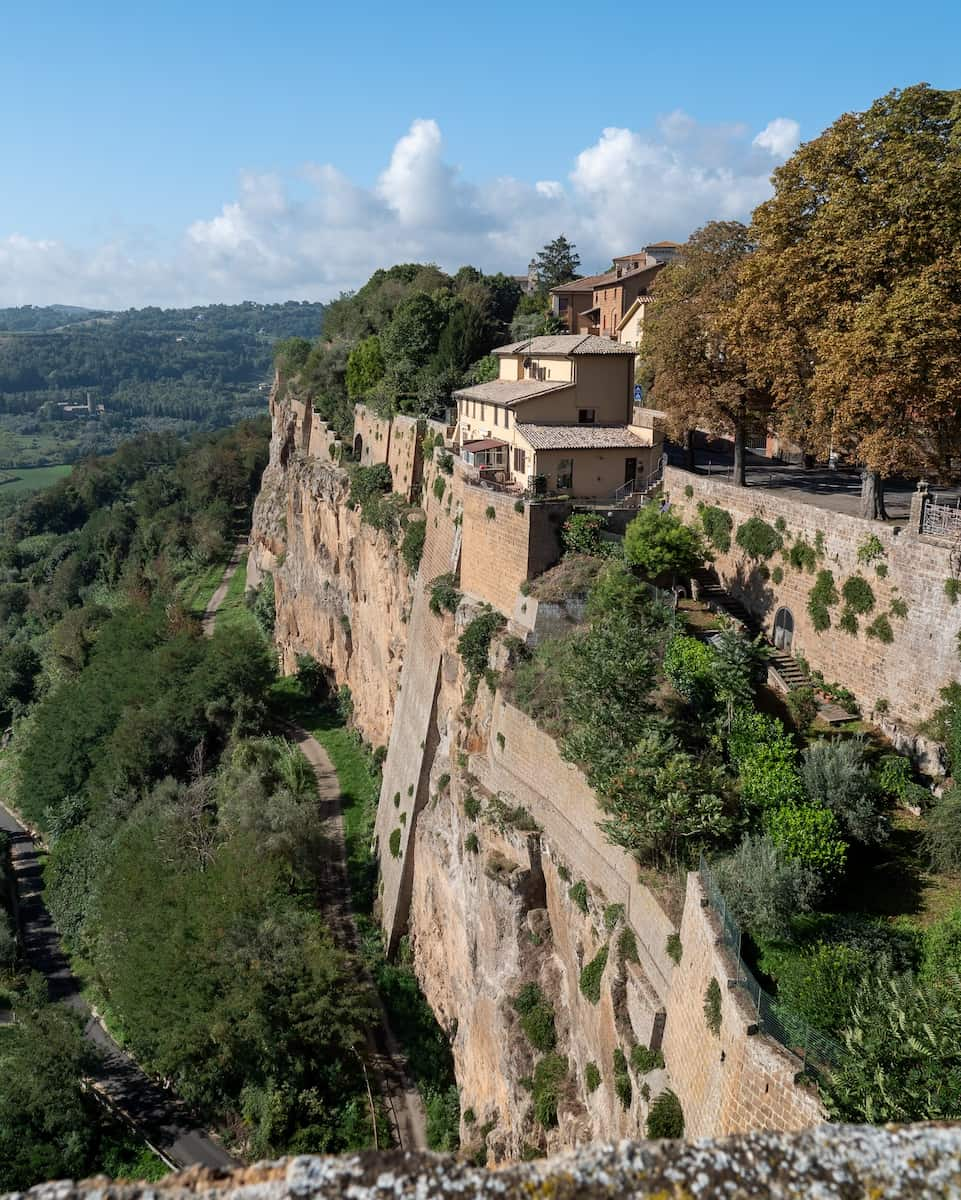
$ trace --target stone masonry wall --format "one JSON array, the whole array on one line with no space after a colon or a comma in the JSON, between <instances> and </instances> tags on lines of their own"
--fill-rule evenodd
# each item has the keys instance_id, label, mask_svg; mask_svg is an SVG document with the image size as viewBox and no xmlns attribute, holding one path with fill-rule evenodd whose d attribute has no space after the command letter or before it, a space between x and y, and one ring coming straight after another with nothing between
<instances>
[{"instance_id":1,"label":"stone masonry wall","mask_svg":"<svg viewBox=\"0 0 961 1200\"><path fill-rule=\"evenodd\" d=\"M415 500L420 490L422 470L422 457L421 440L424 430L424 423L412 417L398 416L392 421L389 438L387 462L391 471L393 490L410 502Z\"/></svg>"},{"instance_id":2,"label":"stone masonry wall","mask_svg":"<svg viewBox=\"0 0 961 1200\"><path fill-rule=\"evenodd\" d=\"M800 1067L799 1061L767 1036L756 1033L755 1016L744 989L727 987L734 970L726 950L719 944L719 927L707 904L697 873L689 874L686 899L680 932L682 958L671 979L663 1047L675 1090L684 1111L686 1137L714 1136L758 1129L798 1130L822 1123L825 1115L815 1090L793 1082ZM713 977L721 988L721 1025L717 1036L707 1026L704 1009L706 991Z\"/></svg>"},{"instance_id":3,"label":"stone masonry wall","mask_svg":"<svg viewBox=\"0 0 961 1200\"><path fill-rule=\"evenodd\" d=\"M356 445L358 436L362 439L360 462L364 467L388 462L391 430L391 420L379 417L371 410L362 405L356 405L354 412L354 430L352 448Z\"/></svg>"},{"instance_id":4,"label":"stone masonry wall","mask_svg":"<svg viewBox=\"0 0 961 1200\"><path fill-rule=\"evenodd\" d=\"M909 727L928 716L938 704L938 689L959 677L957 638L961 628L961 605L952 606L944 592L944 580L952 574L950 547L924 539L909 530L832 512L758 487L736 488L726 482L670 467L665 470L664 485L675 511L690 523L701 527L696 504L718 505L735 519L730 552L716 554L715 568L723 585L761 621L770 637L778 608L789 607L795 623L792 653L801 655L830 682L840 682L855 694L865 714L870 715L878 700L886 700L892 719ZM860 572L876 594L875 610L859 618L859 631L852 635L837 627L844 601L830 609L832 626L819 634L814 628L806 604L817 573L795 570L778 552L766 565L770 573L777 565L784 573L780 585L765 575L733 540L739 525L754 515L773 525L781 517L787 525L786 549L801 536L813 547L818 530L824 537L824 555L815 568L832 570L838 591L846 579ZM878 576L874 563L858 564L858 549L872 535L882 543L885 577ZM887 645L866 635L866 627L881 613L887 613L895 639ZM892 614L889 605L899 598L907 604L906 620Z\"/></svg>"}]
</instances>

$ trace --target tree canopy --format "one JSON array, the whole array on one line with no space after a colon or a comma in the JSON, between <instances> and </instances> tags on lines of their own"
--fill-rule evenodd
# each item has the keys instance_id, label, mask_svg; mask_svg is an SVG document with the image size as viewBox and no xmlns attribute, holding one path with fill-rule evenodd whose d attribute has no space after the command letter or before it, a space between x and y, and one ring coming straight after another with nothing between
<instances>
[{"instance_id":1,"label":"tree canopy","mask_svg":"<svg viewBox=\"0 0 961 1200\"><path fill-rule=\"evenodd\" d=\"M535 257L535 270L540 288L545 291L578 278L580 265L580 258L574 244L561 234L542 248Z\"/></svg>"},{"instance_id":2,"label":"tree canopy","mask_svg":"<svg viewBox=\"0 0 961 1200\"><path fill-rule=\"evenodd\" d=\"M867 470L864 516L883 515L882 504L872 495L880 477L908 470L944 475L961 447L961 91L938 90L923 84L887 93L862 113L847 113L774 172L775 195L756 209L750 234L758 249L744 265L736 309L737 340L755 381L773 392L779 425L805 447L824 453L833 445Z\"/></svg>"}]
</instances>

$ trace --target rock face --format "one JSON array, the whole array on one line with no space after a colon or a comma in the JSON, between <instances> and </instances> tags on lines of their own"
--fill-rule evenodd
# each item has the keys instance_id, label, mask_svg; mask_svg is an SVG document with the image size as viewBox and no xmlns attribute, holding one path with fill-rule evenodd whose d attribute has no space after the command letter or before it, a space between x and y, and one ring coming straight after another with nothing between
<instances>
[{"instance_id":1,"label":"rock face","mask_svg":"<svg viewBox=\"0 0 961 1200\"><path fill-rule=\"evenodd\" d=\"M456 463L429 458L423 466L424 556L412 580L395 546L349 508L346 473L302 449L310 414L303 404L274 400L271 456L254 516L247 582L256 585L265 570L274 576L277 642L287 671L309 652L327 669L334 684L351 688L356 725L372 744L389 744L376 825L381 874L381 918L391 947L407 937L422 990L451 1041L461 1102L461 1145L477 1161L504 1162L604 1139L641 1136L651 1100L669 1087L680 1097L688 1136L708 1136L755 1128L804 1129L824 1119L816 1094L796 1084L799 1060L756 1033L756 1015L745 1006L744 993L723 987L724 1018L719 1040L704 1025L703 998L709 980L733 978L695 877L670 914L639 877L636 861L602 834L596 797L579 771L562 759L555 743L514 705L502 684L511 638L528 632L519 616L493 639L487 671L470 680L458 645L463 634L484 611L478 593L506 613L526 608L515 583L499 601L491 582L503 561L522 563L520 578L530 567L528 546L549 541L523 504L494 507ZM449 573L459 577L464 594L454 614L430 608L430 581ZM539 998L542 1021L533 1035L516 1007L523 988ZM680 967L667 949L680 931L686 948Z\"/></svg>"},{"instance_id":2,"label":"rock face","mask_svg":"<svg viewBox=\"0 0 961 1200\"><path fill-rule=\"evenodd\" d=\"M537 1196L565 1200L624 1197L646 1200L767 1197L771 1200L859 1200L870 1197L899 1200L961 1196L961 1126L921 1125L889 1129L827 1126L799 1134L753 1134L715 1141L638 1143L593 1146L550 1159L489 1171L441 1156L397 1153L371 1153L333 1158L305 1156L257 1166L228 1175L196 1170L170 1176L158 1183L116 1185L102 1179L76 1184L65 1182L39 1185L26 1194L35 1200L146 1200L150 1198L224 1200L383 1200L389 1197L497 1197L501 1200L527 1200Z\"/></svg>"},{"instance_id":3,"label":"rock face","mask_svg":"<svg viewBox=\"0 0 961 1200\"><path fill-rule=\"evenodd\" d=\"M271 399L273 429L269 461L254 511L247 571L247 586L258 586L265 571L273 574L276 599L275 636L284 672L295 671L297 654L312 654L338 684L350 687L358 727L374 746L387 742L406 640L405 623L409 614L410 586L402 558L385 534L361 523L359 513L349 508L347 479L343 470L298 450L298 425L294 408Z\"/></svg>"}]
</instances>

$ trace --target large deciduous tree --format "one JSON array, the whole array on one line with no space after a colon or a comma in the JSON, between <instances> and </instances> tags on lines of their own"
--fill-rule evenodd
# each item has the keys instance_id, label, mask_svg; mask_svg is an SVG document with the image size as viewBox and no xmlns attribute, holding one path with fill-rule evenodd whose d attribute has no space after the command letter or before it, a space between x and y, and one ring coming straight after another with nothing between
<instances>
[{"instance_id":1,"label":"large deciduous tree","mask_svg":"<svg viewBox=\"0 0 961 1200\"><path fill-rule=\"evenodd\" d=\"M779 424L807 448L825 452L832 446L848 453L863 469L862 516L884 518L882 478L907 471L931 472L944 478L961 447L961 91L936 90L922 84L882 96L866 112L845 114L817 139L802 146L774 175L775 195L756 210L751 231L758 250L745 265L737 312L738 340L757 378L769 383L776 399Z\"/></svg>"},{"instance_id":2,"label":"large deciduous tree","mask_svg":"<svg viewBox=\"0 0 961 1200\"><path fill-rule=\"evenodd\" d=\"M544 291L577 278L580 266L580 258L576 250L576 246L562 234L542 248L537 254L535 260L535 269L540 289Z\"/></svg>"},{"instance_id":3,"label":"large deciduous tree","mask_svg":"<svg viewBox=\"0 0 961 1200\"><path fill-rule=\"evenodd\" d=\"M730 315L737 296L741 271L753 248L747 228L737 221L710 222L691 236L680 258L663 270L655 286L655 299L646 316L641 350L648 375L653 379L652 398L655 405L666 412L669 427L676 436L688 436L696 427L732 436L734 444L734 482L742 487L745 483L744 462L745 433L750 425L766 421L770 402L767 393L755 385L728 332Z\"/></svg>"}]
</instances>

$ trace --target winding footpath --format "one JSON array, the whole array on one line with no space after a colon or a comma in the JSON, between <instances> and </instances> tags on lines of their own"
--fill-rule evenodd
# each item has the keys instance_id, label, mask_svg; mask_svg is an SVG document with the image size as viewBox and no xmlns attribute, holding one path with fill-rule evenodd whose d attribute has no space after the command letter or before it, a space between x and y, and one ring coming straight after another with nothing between
<instances>
[{"instance_id":1,"label":"winding footpath","mask_svg":"<svg viewBox=\"0 0 961 1200\"><path fill-rule=\"evenodd\" d=\"M359 948L359 938L353 912L347 867L345 838L340 787L335 769L325 748L306 730L293 722L283 722L284 734L302 751L316 777L321 828L328 855L321 864L321 891L324 914L335 940L342 948L356 952ZM367 979L379 1006L379 1023L367 1031L368 1052L367 1064L375 1075L377 1088L385 1104L398 1145L405 1150L427 1150L426 1116L421 1096L411 1078L406 1059L390 1027L387 1014L372 979ZM204 634L212 638L215 629L217 612L226 596L230 582L247 548L246 540L235 546L221 582L207 606L202 619Z\"/></svg>"},{"instance_id":2,"label":"winding footpath","mask_svg":"<svg viewBox=\"0 0 961 1200\"><path fill-rule=\"evenodd\" d=\"M237 1164L211 1134L200 1127L177 1098L148 1076L128 1053L115 1042L83 998L78 980L71 971L56 928L44 902L42 870L35 838L9 810L0 804L0 828L8 833L19 904L20 929L27 963L46 978L51 999L62 1002L83 1018L85 1037L99 1049L101 1057L94 1083L106 1104L133 1125L150 1146L168 1165L178 1168L196 1165L215 1168L230 1168Z\"/></svg>"}]
</instances>

